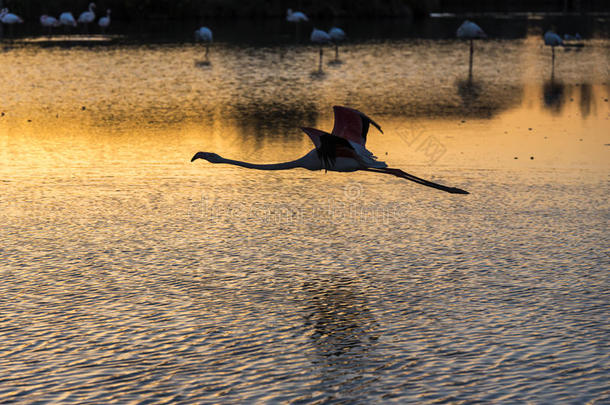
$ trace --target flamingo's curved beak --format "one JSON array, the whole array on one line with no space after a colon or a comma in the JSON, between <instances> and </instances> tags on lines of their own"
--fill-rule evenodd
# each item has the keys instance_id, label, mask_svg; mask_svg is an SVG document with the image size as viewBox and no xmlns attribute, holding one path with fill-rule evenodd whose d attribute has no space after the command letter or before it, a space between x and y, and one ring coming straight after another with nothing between
<instances>
[{"instance_id":1,"label":"flamingo's curved beak","mask_svg":"<svg viewBox=\"0 0 610 405\"><path fill-rule=\"evenodd\" d=\"M192 157L191 162L192 162L203 157L202 154L202 152L198 152Z\"/></svg>"}]
</instances>

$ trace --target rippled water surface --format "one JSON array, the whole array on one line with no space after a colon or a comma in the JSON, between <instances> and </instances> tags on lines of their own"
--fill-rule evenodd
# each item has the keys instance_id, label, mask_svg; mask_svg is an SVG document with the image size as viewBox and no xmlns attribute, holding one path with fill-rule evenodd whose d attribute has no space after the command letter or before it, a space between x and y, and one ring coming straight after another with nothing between
<instances>
[{"instance_id":1,"label":"rippled water surface","mask_svg":"<svg viewBox=\"0 0 610 405\"><path fill-rule=\"evenodd\" d=\"M610 399L609 310L610 295L609 190L610 156L610 42L602 35L588 35L582 48L558 49L555 68L536 28L521 37L476 42L472 78L468 76L468 44L449 39L418 37L365 40L362 33L340 48L338 63L332 47L325 49L323 73L318 72L318 50L301 41L247 45L217 39L206 62L202 47L191 43L79 45L22 40L6 43L0 55L0 223L0 401L81 403L86 402L320 403L459 402L607 403ZM292 161L313 147L299 126L331 130L335 103L361 109L381 124L384 134L371 130L367 145L380 159L421 177L468 190L471 195L453 195L376 173L264 172L189 160L195 151L214 151L228 158L260 162Z\"/></svg>"}]
</instances>

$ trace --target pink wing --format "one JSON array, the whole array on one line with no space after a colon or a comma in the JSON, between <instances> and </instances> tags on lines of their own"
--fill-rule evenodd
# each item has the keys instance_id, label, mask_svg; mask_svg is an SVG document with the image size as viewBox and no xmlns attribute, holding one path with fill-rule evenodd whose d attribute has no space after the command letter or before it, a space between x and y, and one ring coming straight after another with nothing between
<instances>
[{"instance_id":1,"label":"pink wing","mask_svg":"<svg viewBox=\"0 0 610 405\"><path fill-rule=\"evenodd\" d=\"M331 135L326 132L317 129L305 127L304 127L302 128L301 128L310 138L314 144L316 148L320 148L320 147L322 143L320 139L321 136Z\"/></svg>"},{"instance_id":2,"label":"pink wing","mask_svg":"<svg viewBox=\"0 0 610 405\"><path fill-rule=\"evenodd\" d=\"M363 113L351 108L339 106L333 106L335 120L334 127L331 134L340 137L364 146L366 142L366 138L370 124L374 125L382 134L383 132L379 125Z\"/></svg>"}]
</instances>

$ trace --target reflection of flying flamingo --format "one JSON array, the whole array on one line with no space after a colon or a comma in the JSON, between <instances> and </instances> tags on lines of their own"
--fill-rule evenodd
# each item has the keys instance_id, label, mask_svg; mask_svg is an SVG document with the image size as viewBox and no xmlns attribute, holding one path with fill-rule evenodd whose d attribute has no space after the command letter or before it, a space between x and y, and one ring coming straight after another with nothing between
<instances>
[{"instance_id":1,"label":"reflection of flying flamingo","mask_svg":"<svg viewBox=\"0 0 610 405\"><path fill-rule=\"evenodd\" d=\"M479 38L486 38L487 36L483 30L475 23L468 20L465 20L462 24L457 30L456 34L458 38L463 39L469 39L470 41L469 71L469 78L472 78L473 52L473 40Z\"/></svg>"},{"instance_id":2,"label":"reflection of flying flamingo","mask_svg":"<svg viewBox=\"0 0 610 405\"><path fill-rule=\"evenodd\" d=\"M559 35L554 32L549 30L544 35L544 37L545 45L550 46L551 46L552 50L552 76L554 75L555 47L558 46L562 46L564 45L563 41Z\"/></svg>"},{"instance_id":3,"label":"reflection of flying flamingo","mask_svg":"<svg viewBox=\"0 0 610 405\"><path fill-rule=\"evenodd\" d=\"M96 7L94 3L90 3L88 9L89 10L82 13L81 13L77 21L80 23L84 24L84 29L87 33L88 31L88 24L93 22L95 19L95 14L93 10Z\"/></svg>"},{"instance_id":4,"label":"reflection of flying flamingo","mask_svg":"<svg viewBox=\"0 0 610 405\"><path fill-rule=\"evenodd\" d=\"M98 24L103 32L105 32L107 28L110 24L111 20L110 16L111 12L111 9L107 9L107 13L106 16L100 18L98 22Z\"/></svg>"},{"instance_id":5,"label":"reflection of flying flamingo","mask_svg":"<svg viewBox=\"0 0 610 405\"><path fill-rule=\"evenodd\" d=\"M361 170L389 174L431 187L455 194L469 194L467 192L458 188L448 187L418 178L399 169L388 168L385 162L378 161L374 155L365 148L367 132L371 124L381 131L380 126L364 114L351 108L334 106L335 123L331 134L312 128L301 128L310 137L316 148L297 160L274 164L258 164L226 159L214 153L206 152L197 152L191 160L203 159L213 163L224 163L252 169L265 170L286 170L296 168L304 168L310 170L328 170L340 172L351 172Z\"/></svg>"},{"instance_id":6,"label":"reflection of flying flamingo","mask_svg":"<svg viewBox=\"0 0 610 405\"><path fill-rule=\"evenodd\" d=\"M336 27L332 27L329 31L329 34L332 40L335 45L336 54L335 55L335 60L339 60L338 43L343 41L344 39L345 41L346 36L345 32L340 28Z\"/></svg>"},{"instance_id":7,"label":"reflection of flying flamingo","mask_svg":"<svg viewBox=\"0 0 610 405\"><path fill-rule=\"evenodd\" d=\"M201 41L206 43L206 51L205 55L206 61L208 58L209 49L209 45L213 40L213 35L211 30L207 27L202 27L195 31L195 38L197 41Z\"/></svg>"},{"instance_id":8,"label":"reflection of flying flamingo","mask_svg":"<svg viewBox=\"0 0 610 405\"><path fill-rule=\"evenodd\" d=\"M322 30L314 28L312 32L310 37L311 41L320 45L319 56L320 56L319 61L319 67L318 72L322 71L323 46L323 44L327 44L331 42L331 38L329 34Z\"/></svg>"}]
</instances>

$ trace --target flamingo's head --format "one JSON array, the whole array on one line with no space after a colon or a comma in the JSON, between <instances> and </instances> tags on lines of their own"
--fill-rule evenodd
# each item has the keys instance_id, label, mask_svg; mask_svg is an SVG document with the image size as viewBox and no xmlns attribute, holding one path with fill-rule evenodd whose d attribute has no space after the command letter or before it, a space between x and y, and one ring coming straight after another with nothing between
<instances>
[{"instance_id":1,"label":"flamingo's head","mask_svg":"<svg viewBox=\"0 0 610 405\"><path fill-rule=\"evenodd\" d=\"M217 154L208 152L198 152L192 157L191 162L195 161L197 159L203 159L208 161L212 163L221 163L224 159Z\"/></svg>"}]
</instances>

